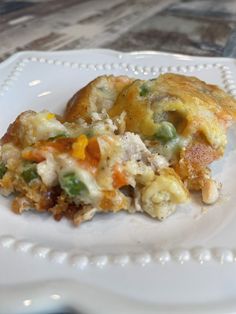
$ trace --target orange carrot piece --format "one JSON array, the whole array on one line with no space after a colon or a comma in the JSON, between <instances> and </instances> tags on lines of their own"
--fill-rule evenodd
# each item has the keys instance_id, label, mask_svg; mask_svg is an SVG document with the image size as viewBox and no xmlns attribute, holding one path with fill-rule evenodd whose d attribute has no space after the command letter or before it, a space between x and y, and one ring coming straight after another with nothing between
<instances>
[{"instance_id":1,"label":"orange carrot piece","mask_svg":"<svg viewBox=\"0 0 236 314\"><path fill-rule=\"evenodd\" d=\"M119 188L128 184L128 182L125 172L121 170L118 164L117 163L114 167L113 172L113 177L112 175L113 181L113 187L115 188Z\"/></svg>"}]
</instances>

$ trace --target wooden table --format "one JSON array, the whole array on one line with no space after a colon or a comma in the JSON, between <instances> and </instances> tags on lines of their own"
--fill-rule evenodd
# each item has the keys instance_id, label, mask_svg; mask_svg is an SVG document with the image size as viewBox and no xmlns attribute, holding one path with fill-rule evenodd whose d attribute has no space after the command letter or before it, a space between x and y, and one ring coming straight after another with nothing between
<instances>
[{"instance_id":1,"label":"wooden table","mask_svg":"<svg viewBox=\"0 0 236 314\"><path fill-rule=\"evenodd\" d=\"M102 47L125 51L138 50L154 50L175 52L194 55L211 56L236 56L236 0L216 1L212 0L204 1L147 0L49 0L21 0L10 1L2 0L0 4L0 61L17 51L26 50L61 50Z\"/></svg>"}]
</instances>

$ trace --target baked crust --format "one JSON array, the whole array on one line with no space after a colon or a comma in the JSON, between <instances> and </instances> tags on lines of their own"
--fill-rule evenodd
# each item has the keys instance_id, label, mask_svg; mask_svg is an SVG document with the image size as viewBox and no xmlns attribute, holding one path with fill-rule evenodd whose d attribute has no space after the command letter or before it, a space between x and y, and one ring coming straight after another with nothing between
<instances>
[{"instance_id":1,"label":"baked crust","mask_svg":"<svg viewBox=\"0 0 236 314\"><path fill-rule=\"evenodd\" d=\"M118 76L116 77L112 75L108 76L103 76L98 77L74 94L72 98L68 101L64 115L64 119L70 122L75 121L79 118L83 119L87 122L91 122L91 113L100 113L104 110L108 110L111 108L120 92L124 89L123 88L131 83L133 79L129 78L126 76Z\"/></svg>"},{"instance_id":2,"label":"baked crust","mask_svg":"<svg viewBox=\"0 0 236 314\"><path fill-rule=\"evenodd\" d=\"M56 220L66 217L77 224L90 219L98 212L116 212L123 210L133 213L139 211L161 220L169 216L175 209L176 205L187 201L189 197L189 190L202 190L204 203L212 204L218 199L218 186L211 176L209 165L222 156L227 142L226 129L236 117L236 101L217 86L207 84L197 78L168 73L151 80L136 80L123 76L102 76L97 78L75 94L69 101L63 119L47 111L40 112L28 111L21 113L10 126L0 142L0 192L6 196L12 193L17 193L12 205L13 212L18 213L34 208L38 211L50 211Z\"/></svg>"},{"instance_id":3,"label":"baked crust","mask_svg":"<svg viewBox=\"0 0 236 314\"><path fill-rule=\"evenodd\" d=\"M159 126L162 121L167 121L173 124L177 132L179 141L177 143L180 147L167 156L175 169L187 185L189 189L201 189L210 176L210 170L207 168L209 164L223 155L227 141L226 133L226 129L236 117L236 102L234 98L230 96L217 86L206 83L194 77L191 77L168 73L148 81L140 80L135 81L124 89L108 113L112 119L124 112L126 113L125 120L127 130L141 135L141 137L149 141L149 147L156 148L159 153L165 155L166 148L170 143L158 141L155 136ZM197 162L193 155L199 156Z\"/></svg>"}]
</instances>

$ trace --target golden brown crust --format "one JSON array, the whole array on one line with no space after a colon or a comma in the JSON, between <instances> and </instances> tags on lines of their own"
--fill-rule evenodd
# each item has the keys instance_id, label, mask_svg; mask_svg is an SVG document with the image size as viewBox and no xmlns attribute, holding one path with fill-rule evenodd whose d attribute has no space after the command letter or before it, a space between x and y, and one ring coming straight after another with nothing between
<instances>
[{"instance_id":1,"label":"golden brown crust","mask_svg":"<svg viewBox=\"0 0 236 314\"><path fill-rule=\"evenodd\" d=\"M211 109L215 113L221 115L226 119L236 118L236 102L234 98L229 95L216 85L209 84L195 77L191 77L169 73L160 76L160 84L164 84L170 92L174 92L175 95L180 97L187 101L190 100L189 97L195 97L203 101L207 107Z\"/></svg>"},{"instance_id":2,"label":"golden brown crust","mask_svg":"<svg viewBox=\"0 0 236 314\"><path fill-rule=\"evenodd\" d=\"M188 189L193 190L197 190L202 189L205 183L209 178L210 174L210 170L207 168L212 162L220 157L218 153L212 147L205 143L196 142L191 144L185 149L181 152L179 160L174 166L176 171L184 182L186 182Z\"/></svg>"},{"instance_id":3,"label":"golden brown crust","mask_svg":"<svg viewBox=\"0 0 236 314\"><path fill-rule=\"evenodd\" d=\"M34 113L34 111L29 110L24 112L23 112L17 116L17 117L14 122L10 124L6 132L0 140L0 144L2 145L10 142L18 146L21 144L21 140L19 134L19 132L21 124L21 118L26 114Z\"/></svg>"},{"instance_id":4,"label":"golden brown crust","mask_svg":"<svg viewBox=\"0 0 236 314\"><path fill-rule=\"evenodd\" d=\"M153 111L148 101L147 97L140 96L141 91L141 87L145 84L145 81L140 80L136 80L131 84L126 87L119 95L113 107L109 111L109 116L113 118L120 115L122 112L126 112L126 130L140 134L146 136L150 136L154 134L156 129L155 123L153 119Z\"/></svg>"},{"instance_id":5,"label":"golden brown crust","mask_svg":"<svg viewBox=\"0 0 236 314\"><path fill-rule=\"evenodd\" d=\"M218 124L216 132L219 128L224 129L232 119L236 119L236 103L235 99L227 94L217 86L208 84L196 78L180 75L167 73L162 75L156 79L149 81L138 80L126 87L118 97L113 107L109 110L109 114L112 118L121 114L124 110L127 114L126 119L127 130L139 133L146 136L152 135L156 132L155 121L155 115L158 119L165 112L177 112L185 118L189 123L183 132L190 132L192 133L200 131L209 135L212 132L207 128L206 123L210 128L213 123ZM145 88L145 96L142 92L143 85ZM211 115L207 115L209 111Z\"/></svg>"},{"instance_id":6,"label":"golden brown crust","mask_svg":"<svg viewBox=\"0 0 236 314\"><path fill-rule=\"evenodd\" d=\"M180 149L181 155L177 160L171 160L178 173L187 184L190 189L200 189L204 184L204 180L211 174L207 167L210 163L223 155L226 142L226 129L229 125L232 119L236 119L236 100L217 86L208 84L194 77L191 77L168 73L160 76L156 79L148 81L141 80L137 80L125 88L118 97L114 105L109 111L109 115L113 118L120 115L122 112L126 111L126 130L140 134L145 138L155 142L155 135L157 128L157 124L161 121L166 120L172 123L175 127L179 136L183 139L187 139L188 147Z\"/></svg>"},{"instance_id":7,"label":"golden brown crust","mask_svg":"<svg viewBox=\"0 0 236 314\"><path fill-rule=\"evenodd\" d=\"M64 116L65 121L73 122L80 118L84 119L85 121L90 122L91 120L91 113L96 112L100 113L103 108L107 110L112 106L118 95L123 89L126 86L132 82L132 79L125 76L116 76L118 77L112 76L102 76L98 77L76 93L72 97L67 104Z\"/></svg>"},{"instance_id":8,"label":"golden brown crust","mask_svg":"<svg viewBox=\"0 0 236 314\"><path fill-rule=\"evenodd\" d=\"M226 142L226 128L231 120L236 118L236 101L217 86L207 84L196 78L173 74L163 74L159 78L147 81L131 79L127 77L102 76L97 78L75 94L68 103L64 117L68 122L82 118L91 125L81 122L83 132L96 122L92 113L102 113L104 108L112 119L122 115L125 121L123 130L138 133L145 142L141 142L146 148L146 154L161 154L170 160L171 168L160 168L145 164L147 156L141 154L137 160L126 160L127 151L118 151L123 138L116 141L117 147L112 140L104 164L110 168L108 178L104 174L99 143L96 138L87 138L87 135L78 133L77 138L55 119L55 115L51 113L37 113L30 111L21 114L9 128L1 140L3 161L3 175L0 181L0 188L6 193L18 192L11 209L18 214L32 207L39 211L49 211L57 221L66 216L76 224L91 219L96 212L114 212L130 209L136 195L128 196L125 192L127 187L138 188L140 195L138 197L144 211L149 213L152 217L165 217L174 209L173 205L185 202L188 197L188 189L203 190L211 180L208 165L223 155ZM74 195L62 183L64 172L70 169L71 165L83 172L76 175L86 181L90 189L85 185L86 193L81 191L80 200L76 198L80 193ZM160 124L171 126L175 132L173 137L161 138L157 132ZM28 180L24 174L28 162L37 169L36 176ZM130 155L141 144L132 137ZM110 162L114 156L119 160L117 167ZM112 136L120 136L119 131L111 129ZM98 119L105 119L112 123L105 115L99 115ZM102 185L106 179L111 186ZM170 143L170 159L167 155ZM45 175L49 173L55 180ZM34 140L28 138L29 132ZM51 129L56 133L51 136ZM77 122L71 124L77 127ZM102 188L97 188L98 182ZM133 177L129 182L128 176ZM115 154L111 153L114 147ZM97 171L101 171L98 177ZM42 120L45 125L41 126Z\"/></svg>"}]
</instances>

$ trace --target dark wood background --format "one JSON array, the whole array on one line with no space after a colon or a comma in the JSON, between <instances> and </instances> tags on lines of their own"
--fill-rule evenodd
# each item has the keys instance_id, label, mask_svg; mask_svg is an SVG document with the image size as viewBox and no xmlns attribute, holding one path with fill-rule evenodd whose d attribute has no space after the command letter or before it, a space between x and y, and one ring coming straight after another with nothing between
<instances>
[{"instance_id":1,"label":"dark wood background","mask_svg":"<svg viewBox=\"0 0 236 314\"><path fill-rule=\"evenodd\" d=\"M206 56L236 56L236 0L214 0L203 1L149 0L43 0L5 0L0 2L0 61L17 51L26 50L62 50L99 47L115 49L123 51L140 50L156 50Z\"/></svg>"}]
</instances>

